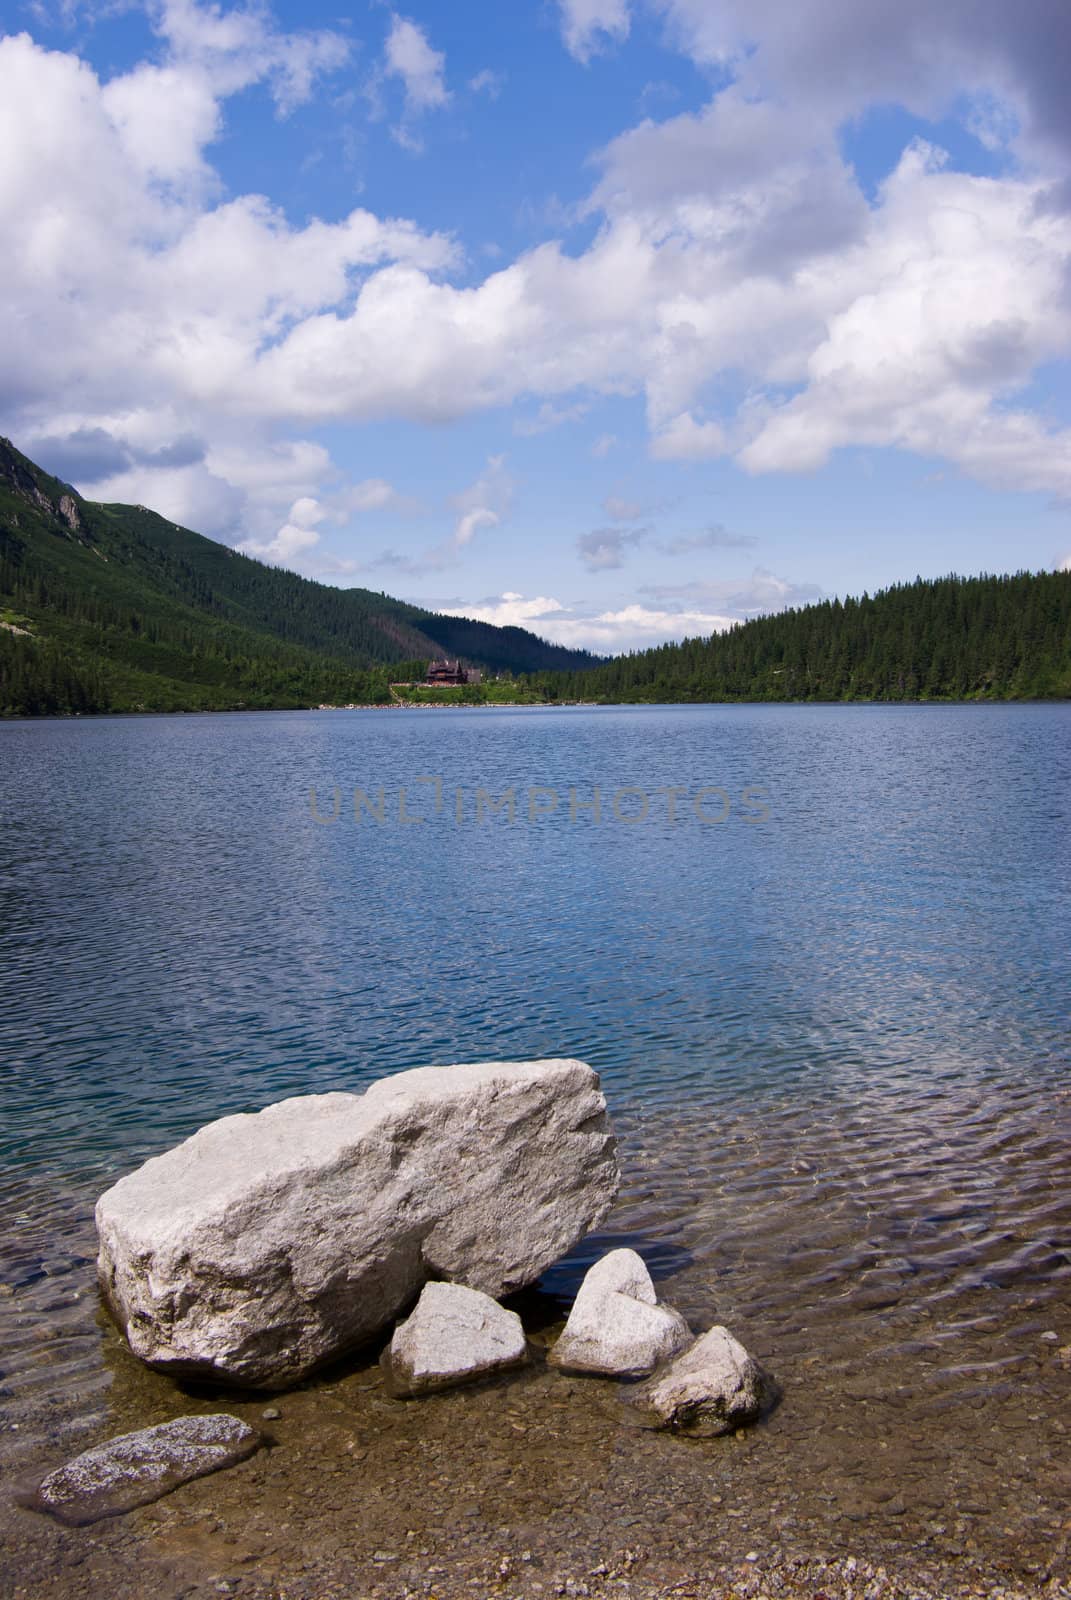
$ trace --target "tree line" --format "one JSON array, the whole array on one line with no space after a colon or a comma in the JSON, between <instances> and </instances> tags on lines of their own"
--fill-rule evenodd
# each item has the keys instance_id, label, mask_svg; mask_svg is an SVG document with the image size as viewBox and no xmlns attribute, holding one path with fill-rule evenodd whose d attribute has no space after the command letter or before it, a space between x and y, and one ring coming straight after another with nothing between
<instances>
[{"instance_id":1,"label":"tree line","mask_svg":"<svg viewBox=\"0 0 1071 1600\"><path fill-rule=\"evenodd\" d=\"M610 702L765 701L895 701L1059 698L1071 696L1071 572L1021 573L1010 576L948 577L902 584L859 598L826 601L750 620L720 634L625 655L583 673L535 674L528 681L548 700L584 699Z\"/></svg>"}]
</instances>

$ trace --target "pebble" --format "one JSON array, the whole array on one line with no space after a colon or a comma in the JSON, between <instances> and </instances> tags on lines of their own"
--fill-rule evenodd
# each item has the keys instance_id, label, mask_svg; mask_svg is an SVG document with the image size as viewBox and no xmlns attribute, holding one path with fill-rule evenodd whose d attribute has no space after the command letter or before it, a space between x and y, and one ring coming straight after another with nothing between
<instances>
[{"instance_id":1,"label":"pebble","mask_svg":"<svg viewBox=\"0 0 1071 1600\"><path fill-rule=\"evenodd\" d=\"M271 1406L262 1411L261 1415L263 1420L268 1421L273 1421L281 1419L282 1413L278 1408Z\"/></svg>"}]
</instances>

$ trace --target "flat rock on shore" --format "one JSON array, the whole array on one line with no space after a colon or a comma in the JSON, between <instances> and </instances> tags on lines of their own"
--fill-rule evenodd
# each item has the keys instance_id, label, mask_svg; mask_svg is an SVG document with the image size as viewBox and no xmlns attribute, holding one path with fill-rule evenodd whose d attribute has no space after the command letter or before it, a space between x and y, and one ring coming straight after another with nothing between
<instances>
[{"instance_id":1,"label":"flat rock on shore","mask_svg":"<svg viewBox=\"0 0 1071 1600\"><path fill-rule=\"evenodd\" d=\"M233 1415L189 1416L117 1437L83 1453L49 1474L26 1504L75 1527L91 1523L153 1501L186 1482L235 1464L253 1454L263 1441L259 1432Z\"/></svg>"}]
</instances>

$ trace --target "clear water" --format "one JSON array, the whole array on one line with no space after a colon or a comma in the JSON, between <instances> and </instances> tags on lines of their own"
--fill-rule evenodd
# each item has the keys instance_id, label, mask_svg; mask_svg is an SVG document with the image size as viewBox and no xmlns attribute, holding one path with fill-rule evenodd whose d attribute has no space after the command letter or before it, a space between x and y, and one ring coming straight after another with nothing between
<instances>
[{"instance_id":1,"label":"clear water","mask_svg":"<svg viewBox=\"0 0 1071 1600\"><path fill-rule=\"evenodd\" d=\"M829 1108L1005 1080L1044 1088L1066 1074L1071 983L1071 707L729 707L276 714L18 723L0 726L0 1047L4 1089L0 1159L54 1175L115 1172L221 1113L429 1062L575 1054L597 1065L617 1106L729 1105L790 1095ZM698 820L695 795L706 786L727 791L727 820ZM517 820L475 808L478 788L497 798L513 785ZM352 805L354 787L384 792L384 823ZM697 804L704 819L723 816L726 800L707 794ZM583 806L600 787L601 819Z\"/></svg>"},{"instance_id":2,"label":"clear water","mask_svg":"<svg viewBox=\"0 0 1071 1600\"><path fill-rule=\"evenodd\" d=\"M0 724L0 1206L0 1339L15 1431L0 1450L102 1429L113 1374L124 1369L93 1318L91 1201L110 1180L211 1118L297 1093L348 1087L421 1063L576 1054L599 1068L622 1137L627 1183L607 1230L543 1284L561 1293L607 1241L635 1241L696 1326L725 1319L772 1364L789 1398L778 1414L795 1495L808 1461L823 1493L808 1527L828 1526L832 1467L816 1467L828 1418L846 1406L859 1439L860 1405L897 1397L844 1477L845 1516L857 1516L871 1460L901 1437L896 1537L925 1540L935 1498L963 1473L962 1505L992 1505L991 1539L1044 1560L1061 1501L1050 1470L1062 1451L1070 1332L1071 706L971 707L714 707L269 714ZM513 788L516 815L482 805ZM1017 1440L1006 1460L996 1436Z\"/></svg>"}]
</instances>

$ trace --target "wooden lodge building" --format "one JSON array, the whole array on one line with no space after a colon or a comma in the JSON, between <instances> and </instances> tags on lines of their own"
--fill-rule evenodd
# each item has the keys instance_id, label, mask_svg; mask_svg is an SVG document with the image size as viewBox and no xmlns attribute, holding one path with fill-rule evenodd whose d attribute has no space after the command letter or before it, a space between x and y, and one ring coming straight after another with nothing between
<instances>
[{"instance_id":1,"label":"wooden lodge building","mask_svg":"<svg viewBox=\"0 0 1071 1600\"><path fill-rule=\"evenodd\" d=\"M433 661L429 664L425 680L425 685L436 686L464 685L477 680L477 674L471 674L462 665L459 659L452 664L449 660Z\"/></svg>"}]
</instances>

